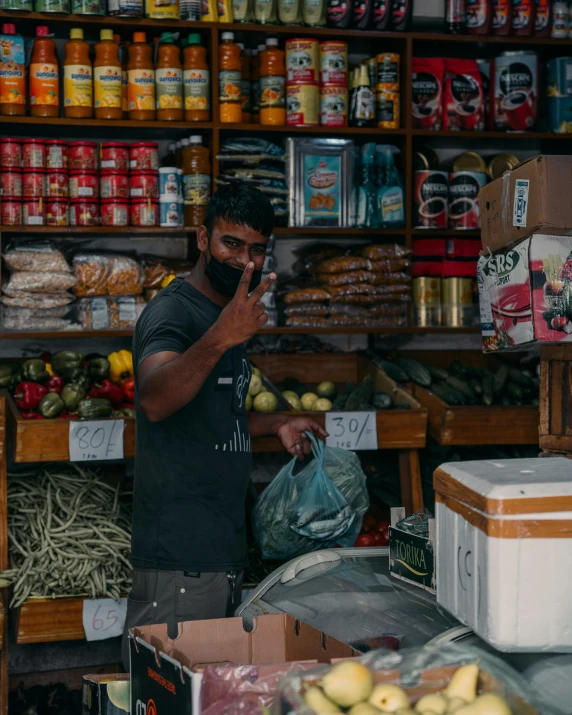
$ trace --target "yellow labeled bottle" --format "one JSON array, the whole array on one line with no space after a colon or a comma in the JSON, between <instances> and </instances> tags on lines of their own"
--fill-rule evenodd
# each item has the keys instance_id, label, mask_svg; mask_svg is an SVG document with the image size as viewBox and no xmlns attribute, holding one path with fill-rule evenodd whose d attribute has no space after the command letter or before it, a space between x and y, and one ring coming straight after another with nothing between
<instances>
[{"instance_id":1,"label":"yellow labeled bottle","mask_svg":"<svg viewBox=\"0 0 572 715\"><path fill-rule=\"evenodd\" d=\"M233 7L232 0L217 0L218 18L219 23L230 23L234 22Z\"/></svg>"},{"instance_id":2,"label":"yellow labeled bottle","mask_svg":"<svg viewBox=\"0 0 572 715\"><path fill-rule=\"evenodd\" d=\"M183 74L180 49L173 41L172 33L162 33L158 47L155 74L157 120L162 121L183 121Z\"/></svg>"},{"instance_id":3,"label":"yellow labeled bottle","mask_svg":"<svg viewBox=\"0 0 572 715\"><path fill-rule=\"evenodd\" d=\"M210 22L218 22L219 18L218 5L217 0L201 0L201 21Z\"/></svg>"},{"instance_id":4,"label":"yellow labeled bottle","mask_svg":"<svg viewBox=\"0 0 572 715\"><path fill-rule=\"evenodd\" d=\"M143 121L155 120L155 76L152 55L152 47L146 43L146 33L136 31L133 35L133 42L128 49L128 87L129 109L129 119Z\"/></svg>"},{"instance_id":5,"label":"yellow labeled bottle","mask_svg":"<svg viewBox=\"0 0 572 715\"><path fill-rule=\"evenodd\" d=\"M234 41L234 34L230 32L223 32L219 46L219 117L221 123L240 123L242 119L241 84L241 49Z\"/></svg>"},{"instance_id":6,"label":"yellow labeled bottle","mask_svg":"<svg viewBox=\"0 0 572 715\"><path fill-rule=\"evenodd\" d=\"M89 44L83 40L83 28L71 28L70 33L70 40L65 44L64 75L64 116L72 118L88 118L92 116L93 106L93 78L92 65L89 55Z\"/></svg>"},{"instance_id":7,"label":"yellow labeled bottle","mask_svg":"<svg viewBox=\"0 0 572 715\"><path fill-rule=\"evenodd\" d=\"M101 29L100 34L100 42L95 44L94 76L94 114L96 119L121 119L123 114L122 103L122 70L119 58L119 46L114 40L113 29Z\"/></svg>"}]
</instances>

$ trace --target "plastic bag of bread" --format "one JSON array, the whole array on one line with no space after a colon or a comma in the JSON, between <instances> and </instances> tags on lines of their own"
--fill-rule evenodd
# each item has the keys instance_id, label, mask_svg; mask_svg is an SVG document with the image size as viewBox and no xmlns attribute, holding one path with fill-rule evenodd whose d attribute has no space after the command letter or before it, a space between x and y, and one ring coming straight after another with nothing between
<instances>
[{"instance_id":1,"label":"plastic bag of bread","mask_svg":"<svg viewBox=\"0 0 572 715\"><path fill-rule=\"evenodd\" d=\"M379 273L375 274L371 273L369 274L371 277L369 282L375 285L399 285L397 284L406 285L411 283L411 278L408 274L401 272L397 273Z\"/></svg>"},{"instance_id":2,"label":"plastic bag of bread","mask_svg":"<svg viewBox=\"0 0 572 715\"><path fill-rule=\"evenodd\" d=\"M401 271L410 266L410 261L405 258L395 258L391 259L375 261L370 261L369 270L374 273L389 273Z\"/></svg>"},{"instance_id":3,"label":"plastic bag of bread","mask_svg":"<svg viewBox=\"0 0 572 715\"><path fill-rule=\"evenodd\" d=\"M124 255L109 255L94 253L79 253L73 258L72 265L77 281L74 292L77 297L104 296L108 295L116 297L140 295L143 291L143 273L137 261Z\"/></svg>"},{"instance_id":4,"label":"plastic bag of bread","mask_svg":"<svg viewBox=\"0 0 572 715\"><path fill-rule=\"evenodd\" d=\"M8 283L3 289L4 293L11 296L16 296L19 292L34 293L56 293L69 290L75 286L76 282L76 278L70 273L63 273L27 271L11 272Z\"/></svg>"},{"instance_id":5,"label":"plastic bag of bread","mask_svg":"<svg viewBox=\"0 0 572 715\"><path fill-rule=\"evenodd\" d=\"M369 265L369 261L365 258L358 256L338 256L329 258L314 267L313 272L322 274L327 273L340 273L349 271L362 270L368 269Z\"/></svg>"},{"instance_id":6,"label":"plastic bag of bread","mask_svg":"<svg viewBox=\"0 0 572 715\"><path fill-rule=\"evenodd\" d=\"M314 246L316 245L296 250L294 252L298 257L292 267L295 274L304 274L312 271L315 266L332 257L342 256L345 252L337 246Z\"/></svg>"},{"instance_id":7,"label":"plastic bag of bread","mask_svg":"<svg viewBox=\"0 0 572 715\"><path fill-rule=\"evenodd\" d=\"M77 302L77 312L82 328L88 330L106 330L121 329L126 330L133 329L142 311L146 305L142 297L96 297L94 298L83 298Z\"/></svg>"},{"instance_id":8,"label":"plastic bag of bread","mask_svg":"<svg viewBox=\"0 0 572 715\"><path fill-rule=\"evenodd\" d=\"M53 293L35 293L19 292L12 296L4 294L1 299L2 303L7 306L32 309L37 310L51 309L69 305L75 299L69 292Z\"/></svg>"},{"instance_id":9,"label":"plastic bag of bread","mask_svg":"<svg viewBox=\"0 0 572 715\"><path fill-rule=\"evenodd\" d=\"M375 276L374 274L364 270L355 270L341 273L319 273L316 275L316 279L320 284L324 284L328 286L336 286L357 283L373 283Z\"/></svg>"},{"instance_id":10,"label":"plastic bag of bread","mask_svg":"<svg viewBox=\"0 0 572 715\"><path fill-rule=\"evenodd\" d=\"M5 264L10 271L16 271L60 273L70 273L70 267L62 252L48 243L41 244L24 244L20 246L14 246L9 248L3 257Z\"/></svg>"},{"instance_id":11,"label":"plastic bag of bread","mask_svg":"<svg viewBox=\"0 0 572 715\"><path fill-rule=\"evenodd\" d=\"M290 291L284 295L284 300L285 304L315 302L323 302L329 299L330 296L330 292L324 288L314 287L308 287Z\"/></svg>"},{"instance_id":12,"label":"plastic bag of bread","mask_svg":"<svg viewBox=\"0 0 572 715\"><path fill-rule=\"evenodd\" d=\"M328 327L328 320L326 317L318 316L293 316L286 319L286 327L299 327L322 328Z\"/></svg>"},{"instance_id":13,"label":"plastic bag of bread","mask_svg":"<svg viewBox=\"0 0 572 715\"><path fill-rule=\"evenodd\" d=\"M407 257L411 255L411 249L397 244L372 244L361 248L358 252L360 256L362 256L372 261L397 257Z\"/></svg>"},{"instance_id":14,"label":"plastic bag of bread","mask_svg":"<svg viewBox=\"0 0 572 715\"><path fill-rule=\"evenodd\" d=\"M316 316L324 316L328 314L329 310L328 306L321 303L295 303L286 307L284 312L288 316L307 315Z\"/></svg>"}]
</instances>

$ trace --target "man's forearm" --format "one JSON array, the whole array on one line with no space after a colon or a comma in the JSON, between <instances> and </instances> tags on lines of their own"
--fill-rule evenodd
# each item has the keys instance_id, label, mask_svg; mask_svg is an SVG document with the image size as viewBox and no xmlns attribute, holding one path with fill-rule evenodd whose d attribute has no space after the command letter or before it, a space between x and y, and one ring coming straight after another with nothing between
<instances>
[{"instance_id":1,"label":"man's forearm","mask_svg":"<svg viewBox=\"0 0 572 715\"><path fill-rule=\"evenodd\" d=\"M248 415L248 423L249 433L251 437L260 437L276 435L278 430L288 419L286 416L279 414L267 414L250 412Z\"/></svg>"}]
</instances>

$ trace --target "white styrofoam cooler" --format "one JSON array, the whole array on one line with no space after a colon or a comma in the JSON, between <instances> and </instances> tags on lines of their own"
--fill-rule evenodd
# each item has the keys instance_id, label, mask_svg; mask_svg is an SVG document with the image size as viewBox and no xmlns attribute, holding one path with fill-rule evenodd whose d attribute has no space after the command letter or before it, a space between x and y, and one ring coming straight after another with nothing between
<instances>
[{"instance_id":1,"label":"white styrofoam cooler","mask_svg":"<svg viewBox=\"0 0 572 715\"><path fill-rule=\"evenodd\" d=\"M436 494L436 533L437 599L440 604L494 647L502 651L531 652L537 651L572 652L572 461L564 457L447 463L442 465L434 472L434 486Z\"/></svg>"}]
</instances>

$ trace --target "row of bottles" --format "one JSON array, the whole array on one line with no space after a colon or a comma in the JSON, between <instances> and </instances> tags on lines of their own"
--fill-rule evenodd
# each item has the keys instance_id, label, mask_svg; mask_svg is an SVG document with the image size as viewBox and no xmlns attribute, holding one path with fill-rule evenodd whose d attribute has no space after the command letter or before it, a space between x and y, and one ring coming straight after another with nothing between
<instances>
[{"instance_id":1,"label":"row of bottles","mask_svg":"<svg viewBox=\"0 0 572 715\"><path fill-rule=\"evenodd\" d=\"M397 229L405 226L405 212L403 182L395 163L394 156L400 151L392 145L377 145L373 143L368 143L362 146L361 153L356 158L356 196L353 202L356 214L354 223L358 228L391 229Z\"/></svg>"},{"instance_id":2,"label":"row of bottles","mask_svg":"<svg viewBox=\"0 0 572 715\"><path fill-rule=\"evenodd\" d=\"M524 37L550 37L562 39L567 37L570 13L570 3L565 0L446 0L445 28L448 33L457 34L497 35L501 36L512 35Z\"/></svg>"}]
</instances>

